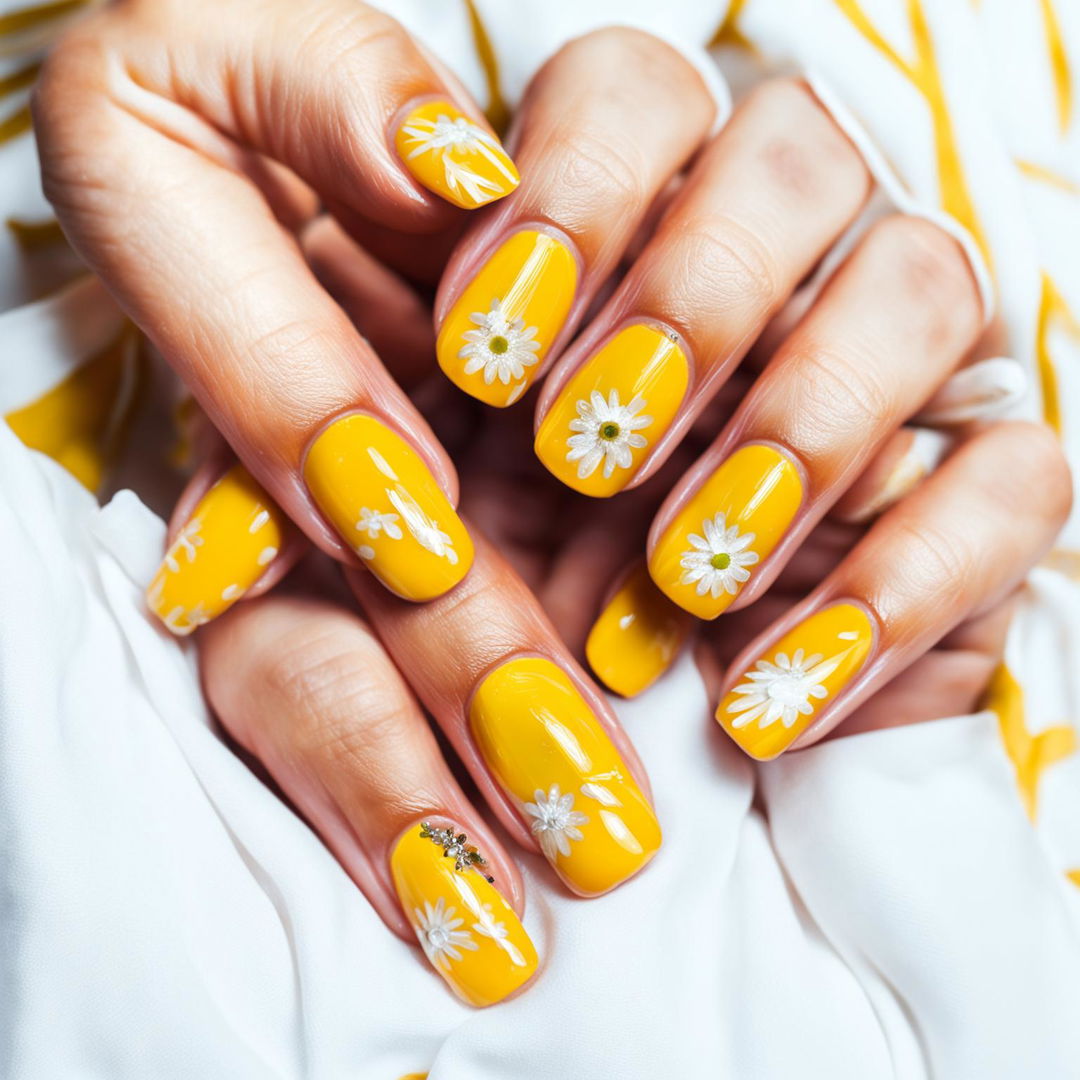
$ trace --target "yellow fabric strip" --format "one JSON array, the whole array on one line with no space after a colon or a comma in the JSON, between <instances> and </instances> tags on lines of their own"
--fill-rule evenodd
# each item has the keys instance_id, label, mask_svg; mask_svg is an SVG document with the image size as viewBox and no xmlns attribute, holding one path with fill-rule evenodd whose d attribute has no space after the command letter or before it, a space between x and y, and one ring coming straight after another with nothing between
<instances>
[{"instance_id":1,"label":"yellow fabric strip","mask_svg":"<svg viewBox=\"0 0 1080 1080\"><path fill-rule=\"evenodd\" d=\"M992 270L990 251L968 188L936 59L931 32L920 0L908 0L907 9L910 27L916 50L915 62L906 60L891 46L862 9L857 0L833 0L840 10L872 46L883 54L915 87L923 96L930 111L933 129L941 207L967 229L976 242L988 266Z\"/></svg>"},{"instance_id":2,"label":"yellow fabric strip","mask_svg":"<svg viewBox=\"0 0 1080 1080\"><path fill-rule=\"evenodd\" d=\"M509 122L509 110L501 91L498 60L490 37L473 0L465 0L478 59L484 72L488 94L487 119L494 129L500 136L504 134Z\"/></svg>"},{"instance_id":3,"label":"yellow fabric strip","mask_svg":"<svg viewBox=\"0 0 1080 1080\"><path fill-rule=\"evenodd\" d=\"M0 99L32 85L41 69L41 62L35 62L0 79Z\"/></svg>"},{"instance_id":4,"label":"yellow fabric strip","mask_svg":"<svg viewBox=\"0 0 1080 1080\"><path fill-rule=\"evenodd\" d=\"M9 116L0 121L0 145L4 145L32 128L32 122L30 106L26 105L19 109Z\"/></svg>"},{"instance_id":5,"label":"yellow fabric strip","mask_svg":"<svg viewBox=\"0 0 1080 1080\"><path fill-rule=\"evenodd\" d=\"M1018 159L1014 162L1019 170L1026 178L1057 188L1066 193L1075 195L1080 194L1080 184L1063 175L1031 161Z\"/></svg>"},{"instance_id":6,"label":"yellow fabric strip","mask_svg":"<svg viewBox=\"0 0 1080 1080\"><path fill-rule=\"evenodd\" d=\"M1066 133L1070 126L1072 111L1072 85L1069 61L1060 24L1055 11L1052 0L1041 0L1041 4L1047 48L1054 88L1060 130L1062 134Z\"/></svg>"},{"instance_id":7,"label":"yellow fabric strip","mask_svg":"<svg viewBox=\"0 0 1080 1080\"><path fill-rule=\"evenodd\" d=\"M30 222L15 218L8 218L4 224L13 235L17 244L25 252L37 251L59 244L66 243L66 239L58 222L54 220L39 222Z\"/></svg>"},{"instance_id":8,"label":"yellow fabric strip","mask_svg":"<svg viewBox=\"0 0 1080 1080\"><path fill-rule=\"evenodd\" d=\"M984 707L997 713L1004 747L1015 769L1017 783L1026 812L1032 821L1036 819L1038 787L1043 772L1050 766L1073 754L1077 747L1076 733L1072 727L1063 725L1049 728L1034 736L1027 728L1023 688L1003 663L997 669L987 692Z\"/></svg>"},{"instance_id":9,"label":"yellow fabric strip","mask_svg":"<svg viewBox=\"0 0 1080 1080\"><path fill-rule=\"evenodd\" d=\"M0 15L0 37L11 35L35 28L44 23L71 13L87 4L89 0L55 0L51 3L36 5L15 11L6 15Z\"/></svg>"}]
</instances>

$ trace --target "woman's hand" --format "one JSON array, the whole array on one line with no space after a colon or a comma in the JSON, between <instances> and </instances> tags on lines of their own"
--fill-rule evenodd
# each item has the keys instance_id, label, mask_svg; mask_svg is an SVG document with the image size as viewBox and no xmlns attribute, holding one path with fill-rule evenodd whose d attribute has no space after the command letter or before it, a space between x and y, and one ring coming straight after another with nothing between
<instances>
[{"instance_id":1,"label":"woman's hand","mask_svg":"<svg viewBox=\"0 0 1080 1080\"><path fill-rule=\"evenodd\" d=\"M453 509L458 494L455 471L425 422L309 266L301 242L321 200L347 228L393 245L418 274L460 228L464 211L504 196L516 186L518 173L464 90L393 19L355 0L324 0L298 5L287 0L128 0L106 6L79 24L50 55L35 93L34 114L45 189L71 242L173 366L257 482L315 544L348 564L362 559L389 588L415 601L443 594L464 577L472 562L472 542ZM428 340L417 309L388 307L371 331L377 343L393 336L399 355ZM362 543L355 526L362 510L414 523L391 545ZM242 590L261 578L275 543L255 547L235 586ZM210 611L207 606L173 618L175 629L189 628Z\"/></svg>"},{"instance_id":2,"label":"woman's hand","mask_svg":"<svg viewBox=\"0 0 1080 1080\"><path fill-rule=\"evenodd\" d=\"M649 575L667 601L704 620L740 611L764 596L827 518L865 521L891 508L865 537L849 529L827 559L809 557L795 596L766 623L754 622L754 641L731 656L726 678L711 661L719 722L747 753L764 759L819 738L963 623L984 615L1013 590L1051 543L1069 509L1065 461L1050 434L1026 426L987 433L963 446L924 489L904 499L945 454L948 439L904 424L919 413L942 416L942 388L977 346L984 313L975 277L959 242L928 220L896 215L874 223L842 260L833 249L864 208L873 184L854 147L803 83L779 79L752 92L682 178L687 143L671 138L681 130L650 114L620 115L615 103L597 120L588 101L624 102L615 72L642 71L641 83L671 59L665 46L628 31L581 39L554 57L533 82L508 140L524 173L520 188L468 231L452 258L437 301L439 365L460 388L492 405L511 406L546 367L553 366L536 408L535 453L559 480L590 496L611 496L649 481L696 423L711 443L668 494L653 521L647 547ZM602 617L587 654L608 684L633 692L653 637L646 627L670 623L670 611L640 577ZM630 243L662 186L677 188L652 231ZM572 81L581 88L578 108L555 113L548 105ZM617 260L632 253L632 264L606 300L600 294ZM823 288L799 289L824 259L831 272ZM594 56L591 78L581 77L574 60L583 52ZM575 139L560 138L561 127L573 125Z\"/></svg>"}]
</instances>

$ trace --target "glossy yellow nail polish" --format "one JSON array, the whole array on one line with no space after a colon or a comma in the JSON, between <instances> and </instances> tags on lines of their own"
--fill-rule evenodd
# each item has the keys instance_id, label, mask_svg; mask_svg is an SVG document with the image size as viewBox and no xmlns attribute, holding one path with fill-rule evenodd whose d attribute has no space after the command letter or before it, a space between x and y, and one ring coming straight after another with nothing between
<instances>
[{"instance_id":1,"label":"glossy yellow nail polish","mask_svg":"<svg viewBox=\"0 0 1080 1080\"><path fill-rule=\"evenodd\" d=\"M408 443L384 424L368 416L357 413L335 421L319 435L309 450L304 467L304 478L315 502L345 541L381 581L400 596L413 601L430 600L447 592L467 574L473 560L473 546L467 531L424 461Z\"/></svg>"},{"instance_id":2,"label":"glossy yellow nail polish","mask_svg":"<svg viewBox=\"0 0 1080 1080\"><path fill-rule=\"evenodd\" d=\"M563 389L542 422L535 441L535 452L547 468L567 485L589 496L611 496L624 488L673 421L686 392L689 378L688 362L677 338L669 331L645 324L634 324L621 331L583 365Z\"/></svg>"},{"instance_id":3,"label":"glossy yellow nail polish","mask_svg":"<svg viewBox=\"0 0 1080 1080\"><path fill-rule=\"evenodd\" d=\"M792 744L863 666L873 642L873 627L867 614L859 606L841 603L821 610L799 623L756 660L719 704L715 717L731 737L749 755L762 761L778 756Z\"/></svg>"},{"instance_id":4,"label":"glossy yellow nail polish","mask_svg":"<svg viewBox=\"0 0 1080 1080\"><path fill-rule=\"evenodd\" d=\"M228 470L199 501L191 517L177 535L147 591L147 605L174 634L185 635L222 614L259 580L282 546L287 519L246 470L239 463Z\"/></svg>"},{"instance_id":5,"label":"glossy yellow nail polish","mask_svg":"<svg viewBox=\"0 0 1080 1080\"><path fill-rule=\"evenodd\" d=\"M789 458L772 447L754 444L738 448L703 484L664 531L650 558L649 569L654 582L677 604L701 619L715 619L729 606L750 578L755 567L775 549L801 506L803 491L798 470Z\"/></svg>"},{"instance_id":6,"label":"glossy yellow nail polish","mask_svg":"<svg viewBox=\"0 0 1080 1080\"><path fill-rule=\"evenodd\" d=\"M518 400L528 388L550 346L562 328L573 300L577 279L577 264L567 246L547 233L521 230L505 241L483 265L455 303L441 327L437 342L437 357L442 370L461 389L487 404L504 407Z\"/></svg>"},{"instance_id":7,"label":"glossy yellow nail polish","mask_svg":"<svg viewBox=\"0 0 1080 1080\"><path fill-rule=\"evenodd\" d=\"M594 895L605 892L639 871L660 848L661 834L655 814L598 719L564 671L548 659L518 658L505 663L486 676L474 693L469 716L472 735L494 777L516 805L555 871L579 894Z\"/></svg>"},{"instance_id":8,"label":"glossy yellow nail polish","mask_svg":"<svg viewBox=\"0 0 1080 1080\"><path fill-rule=\"evenodd\" d=\"M476 123L447 102L425 102L409 112L395 133L395 146L406 167L424 187L463 209L474 209L504 197L515 189L520 181L517 169L497 138L485 127Z\"/></svg>"},{"instance_id":9,"label":"glossy yellow nail polish","mask_svg":"<svg viewBox=\"0 0 1080 1080\"><path fill-rule=\"evenodd\" d=\"M440 826L417 825L409 829L396 844L390 859L392 879L403 909L430 963L458 996L471 1005L483 1007L501 1001L527 983L537 971L538 955L518 916L479 867L456 868L454 855L447 856L445 847L428 834Z\"/></svg>"},{"instance_id":10,"label":"glossy yellow nail polish","mask_svg":"<svg viewBox=\"0 0 1080 1080\"><path fill-rule=\"evenodd\" d=\"M634 570L605 607L591 629L586 642L586 655L593 672L611 690L627 698L640 694L667 670L676 657L690 630L690 617L666 598L656 587L643 563Z\"/></svg>"}]
</instances>

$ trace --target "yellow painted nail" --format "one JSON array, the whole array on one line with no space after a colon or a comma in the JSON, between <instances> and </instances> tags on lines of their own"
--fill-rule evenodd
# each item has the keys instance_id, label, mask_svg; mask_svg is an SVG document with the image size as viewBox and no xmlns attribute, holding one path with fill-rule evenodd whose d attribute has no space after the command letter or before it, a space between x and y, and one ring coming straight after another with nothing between
<instances>
[{"instance_id":1,"label":"yellow painted nail","mask_svg":"<svg viewBox=\"0 0 1080 1080\"><path fill-rule=\"evenodd\" d=\"M316 503L345 541L381 581L400 596L413 601L430 600L446 592L464 578L473 561L473 546L467 531L432 474L415 450L402 438L382 423L366 415L353 414L336 421L323 431L310 448L304 467L304 478Z\"/></svg>"},{"instance_id":2,"label":"yellow painted nail","mask_svg":"<svg viewBox=\"0 0 1080 1080\"><path fill-rule=\"evenodd\" d=\"M730 605L752 575L752 568L765 559L779 543L802 504L803 490L798 470L788 457L772 447L754 444L739 448L703 483L663 533L650 558L649 569L655 583L678 605L702 619L715 619Z\"/></svg>"},{"instance_id":3,"label":"yellow painted nail","mask_svg":"<svg viewBox=\"0 0 1080 1080\"><path fill-rule=\"evenodd\" d=\"M449 378L464 391L490 405L505 407L518 400L527 390L551 344L563 326L573 300L577 279L577 264L566 245L544 232L520 231L503 243L480 269L454 305L439 331L437 346L438 363Z\"/></svg>"},{"instance_id":4,"label":"yellow painted nail","mask_svg":"<svg viewBox=\"0 0 1080 1080\"><path fill-rule=\"evenodd\" d=\"M632 478L649 452L673 421L688 386L689 372L686 356L672 332L645 324L634 324L621 331L583 365L564 388L541 424L535 443L536 453L545 466L568 486L590 496L610 496L621 490Z\"/></svg>"},{"instance_id":5,"label":"yellow painted nail","mask_svg":"<svg viewBox=\"0 0 1080 1080\"><path fill-rule=\"evenodd\" d=\"M238 464L229 469L200 500L191 517L177 535L147 591L147 605L174 634L185 635L222 614L258 581L280 550L286 530L286 518L244 468Z\"/></svg>"},{"instance_id":6,"label":"yellow painted nail","mask_svg":"<svg viewBox=\"0 0 1080 1080\"><path fill-rule=\"evenodd\" d=\"M586 642L586 655L593 672L610 689L627 698L640 694L667 670L676 657L689 632L689 618L685 612L670 602L656 587L642 562L630 575L606 606L591 629Z\"/></svg>"},{"instance_id":7,"label":"yellow painted nail","mask_svg":"<svg viewBox=\"0 0 1080 1080\"><path fill-rule=\"evenodd\" d=\"M598 719L563 670L548 659L520 658L503 663L480 682L470 707L470 727L477 746L495 778L517 806L556 872L578 893L597 896L638 872L660 848L661 834L655 814Z\"/></svg>"},{"instance_id":8,"label":"yellow painted nail","mask_svg":"<svg viewBox=\"0 0 1080 1080\"><path fill-rule=\"evenodd\" d=\"M430 963L458 996L471 1005L483 1007L501 1001L527 983L538 969L537 951L513 909L477 867L456 868L455 860L431 834L427 824L411 827L394 847L390 862L393 881L403 909Z\"/></svg>"},{"instance_id":9,"label":"yellow painted nail","mask_svg":"<svg viewBox=\"0 0 1080 1080\"><path fill-rule=\"evenodd\" d=\"M446 101L423 103L408 113L395 134L395 146L407 168L424 187L463 209L474 209L506 196L518 186L520 179L517 169L495 136Z\"/></svg>"},{"instance_id":10,"label":"yellow painted nail","mask_svg":"<svg viewBox=\"0 0 1080 1080\"><path fill-rule=\"evenodd\" d=\"M873 627L867 614L858 606L844 602L814 613L786 634L755 662L719 704L715 717L738 745L748 754L760 761L776 757L792 744L863 666L873 641Z\"/></svg>"}]
</instances>

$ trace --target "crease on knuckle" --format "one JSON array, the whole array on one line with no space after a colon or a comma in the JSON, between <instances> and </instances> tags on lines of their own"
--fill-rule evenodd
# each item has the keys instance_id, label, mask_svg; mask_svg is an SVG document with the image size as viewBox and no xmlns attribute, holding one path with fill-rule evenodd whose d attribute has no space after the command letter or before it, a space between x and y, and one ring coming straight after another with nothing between
<instances>
[{"instance_id":1,"label":"crease on knuckle","mask_svg":"<svg viewBox=\"0 0 1080 1080\"><path fill-rule=\"evenodd\" d=\"M280 702L280 711L294 719L289 726L292 751L303 759L330 757L335 760L361 758L373 747L400 732L406 703L399 687L388 682L389 666L375 661L374 649L357 649L355 639L344 642L339 635L328 632L292 641L261 673L271 699Z\"/></svg>"},{"instance_id":2,"label":"crease on knuckle","mask_svg":"<svg viewBox=\"0 0 1080 1080\"><path fill-rule=\"evenodd\" d=\"M585 128L575 133L572 150L565 157L552 182L552 188L572 205L587 208L590 216L603 207L612 219L625 219L627 214L644 205L646 169L640 155L625 141L617 141L597 131Z\"/></svg>"},{"instance_id":3,"label":"crease on knuckle","mask_svg":"<svg viewBox=\"0 0 1080 1080\"><path fill-rule=\"evenodd\" d=\"M672 295L671 305L684 310L695 321L705 316L736 310L763 316L776 305L779 295L779 273L774 256L756 233L732 218L724 216L681 222L678 227L677 239L680 262L678 271L669 277L666 291Z\"/></svg>"},{"instance_id":4,"label":"crease on knuckle","mask_svg":"<svg viewBox=\"0 0 1080 1080\"><path fill-rule=\"evenodd\" d=\"M925 605L934 611L968 610L973 599L971 592L980 577L977 555L956 531L946 531L925 520L903 520L896 523L892 549L902 551L903 555L889 564L890 589L903 597L906 604L916 609Z\"/></svg>"},{"instance_id":5,"label":"crease on knuckle","mask_svg":"<svg viewBox=\"0 0 1080 1080\"><path fill-rule=\"evenodd\" d=\"M860 363L827 348L813 348L798 358L794 371L782 373L782 377L795 380L795 400L784 403L800 432L799 444L848 443L852 435L862 441L873 437L894 418L893 392L874 363Z\"/></svg>"}]
</instances>

